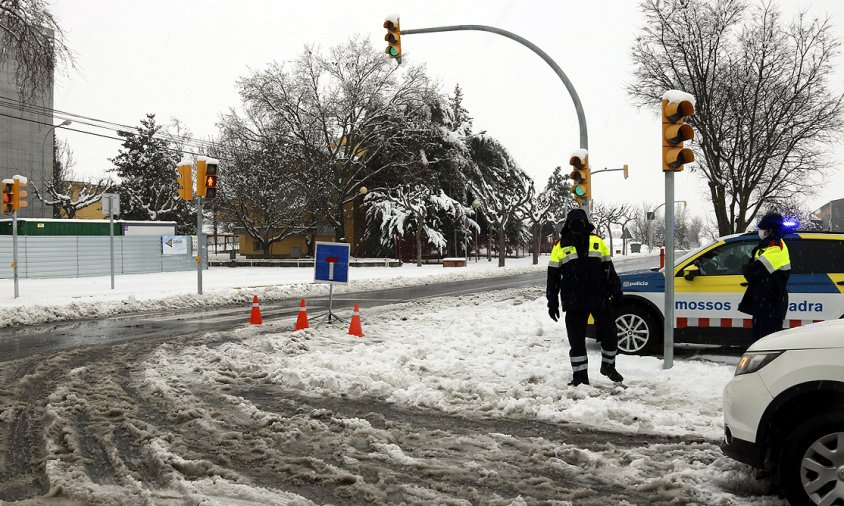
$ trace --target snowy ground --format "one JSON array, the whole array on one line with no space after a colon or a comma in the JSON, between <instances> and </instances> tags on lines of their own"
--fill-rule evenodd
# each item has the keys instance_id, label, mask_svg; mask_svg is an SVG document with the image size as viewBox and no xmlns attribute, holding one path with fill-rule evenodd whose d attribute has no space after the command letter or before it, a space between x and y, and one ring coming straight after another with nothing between
<instances>
[{"instance_id":1,"label":"snowy ground","mask_svg":"<svg viewBox=\"0 0 844 506\"><path fill-rule=\"evenodd\" d=\"M79 504L537 504L785 504L767 493L767 484L751 477L749 468L724 457L716 445L722 434L721 391L734 372L731 366L699 360L679 361L667 372L657 358L620 356L618 366L630 388L616 388L597 372L600 356L593 343L589 350L592 387L567 387L570 376L564 326L548 319L540 289L517 289L462 297L434 299L368 310L363 319L365 338L348 337L344 328L327 326L290 333L288 320L152 345L141 354L119 349L110 359L100 356L88 363L72 352L59 365L66 368L46 393L49 403L43 438L45 474L56 500ZM0 421L13 428L26 410L31 386L49 365L12 366L26 373L0 396ZM94 466L98 453L107 463Z\"/></svg>"}]
</instances>

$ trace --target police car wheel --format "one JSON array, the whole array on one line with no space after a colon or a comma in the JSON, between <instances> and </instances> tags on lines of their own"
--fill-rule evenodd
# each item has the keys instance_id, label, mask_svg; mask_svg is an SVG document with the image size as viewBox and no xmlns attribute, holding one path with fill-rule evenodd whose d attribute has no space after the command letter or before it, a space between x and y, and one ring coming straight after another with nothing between
<instances>
[{"instance_id":1,"label":"police car wheel","mask_svg":"<svg viewBox=\"0 0 844 506\"><path fill-rule=\"evenodd\" d=\"M658 345L659 338L658 331L653 318L647 311L637 305L627 304L622 307L616 320L616 324L618 335L618 351L627 354L646 354Z\"/></svg>"}]
</instances>

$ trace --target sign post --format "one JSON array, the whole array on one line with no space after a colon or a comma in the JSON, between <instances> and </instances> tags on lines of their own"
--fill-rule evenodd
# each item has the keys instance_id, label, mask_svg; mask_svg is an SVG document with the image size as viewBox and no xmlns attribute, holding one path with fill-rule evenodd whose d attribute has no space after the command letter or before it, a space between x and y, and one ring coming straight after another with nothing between
<instances>
[{"instance_id":1,"label":"sign post","mask_svg":"<svg viewBox=\"0 0 844 506\"><path fill-rule=\"evenodd\" d=\"M324 318L330 324L333 318L342 322L346 321L333 313L333 284L348 284L350 245L346 243L323 242L317 241L315 245L314 282L329 284L329 304L328 311ZM316 326L318 327L322 322L321 320Z\"/></svg>"},{"instance_id":2,"label":"sign post","mask_svg":"<svg viewBox=\"0 0 844 506\"><path fill-rule=\"evenodd\" d=\"M114 254L114 231L113 227L114 221L114 215L120 213L119 197L117 194L107 193L102 193L102 204L103 212L109 216L110 220L109 232L110 242L110 258L111 280L111 289L115 289L115 277Z\"/></svg>"}]
</instances>

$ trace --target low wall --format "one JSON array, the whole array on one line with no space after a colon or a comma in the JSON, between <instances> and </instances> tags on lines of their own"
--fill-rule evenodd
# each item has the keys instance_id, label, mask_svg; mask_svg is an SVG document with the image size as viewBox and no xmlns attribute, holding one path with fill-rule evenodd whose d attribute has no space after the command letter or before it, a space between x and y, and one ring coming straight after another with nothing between
<instances>
[{"instance_id":1,"label":"low wall","mask_svg":"<svg viewBox=\"0 0 844 506\"><path fill-rule=\"evenodd\" d=\"M110 238L106 236L18 236L18 278L43 278L66 277L105 276L111 274L110 251ZM194 253L175 255L163 255L161 237L157 236L114 236L114 258L115 274L129 274L196 270L196 263ZM15 275L11 267L13 256L13 236L0 236L0 279L11 279Z\"/></svg>"}]
</instances>

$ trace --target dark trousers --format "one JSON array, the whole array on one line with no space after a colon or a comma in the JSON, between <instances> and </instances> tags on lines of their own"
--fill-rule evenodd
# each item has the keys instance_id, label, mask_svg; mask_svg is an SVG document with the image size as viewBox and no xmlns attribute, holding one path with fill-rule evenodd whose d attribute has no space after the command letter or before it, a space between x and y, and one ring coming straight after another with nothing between
<instances>
[{"instance_id":1,"label":"dark trousers","mask_svg":"<svg viewBox=\"0 0 844 506\"><path fill-rule=\"evenodd\" d=\"M583 371L587 370L588 359L586 353L585 342L589 311L565 311L565 321L570 350L569 354L573 372Z\"/></svg>"},{"instance_id":2,"label":"dark trousers","mask_svg":"<svg viewBox=\"0 0 844 506\"><path fill-rule=\"evenodd\" d=\"M778 331L783 330L783 319L774 319L754 316L752 319L753 340L755 341L763 337Z\"/></svg>"},{"instance_id":3,"label":"dark trousers","mask_svg":"<svg viewBox=\"0 0 844 506\"><path fill-rule=\"evenodd\" d=\"M607 351L616 351L618 346L618 330L616 324L616 311L607 307L592 311L595 322L596 338L601 344L602 350Z\"/></svg>"},{"instance_id":4,"label":"dark trousers","mask_svg":"<svg viewBox=\"0 0 844 506\"><path fill-rule=\"evenodd\" d=\"M588 358L586 352L585 340L589 314L593 315L595 322L596 338L600 341L602 350L602 366L614 367L618 341L614 313L609 310L575 311L570 310L565 312L565 319L568 340L570 345L570 359L573 373L588 370Z\"/></svg>"}]
</instances>

